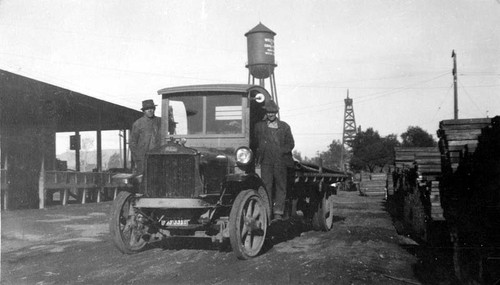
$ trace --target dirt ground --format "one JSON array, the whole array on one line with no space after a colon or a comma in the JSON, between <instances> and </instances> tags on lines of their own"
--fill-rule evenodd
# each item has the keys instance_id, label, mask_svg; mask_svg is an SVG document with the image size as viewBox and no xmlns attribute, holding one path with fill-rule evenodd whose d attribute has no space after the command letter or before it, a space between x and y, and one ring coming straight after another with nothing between
<instances>
[{"instance_id":1,"label":"dirt ground","mask_svg":"<svg viewBox=\"0 0 500 285\"><path fill-rule=\"evenodd\" d=\"M449 255L449 247L426 248L407 237L398 234L388 213L383 197L362 197L356 192L339 192L335 199L335 223L330 232L316 232L300 220L290 220L270 225L266 250L258 257L245 261L238 261L230 249L217 247L208 241L197 239L176 239L168 240L137 254L125 255L115 249L109 236L108 225L111 202L64 206L53 206L44 210L3 211L1 215L1 284L8 284L454 284Z\"/></svg>"}]
</instances>

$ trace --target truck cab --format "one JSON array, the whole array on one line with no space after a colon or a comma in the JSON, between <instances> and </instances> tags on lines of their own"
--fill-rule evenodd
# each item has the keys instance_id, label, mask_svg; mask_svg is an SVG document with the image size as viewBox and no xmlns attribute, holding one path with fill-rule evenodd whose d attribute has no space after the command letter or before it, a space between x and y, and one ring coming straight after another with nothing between
<instances>
[{"instance_id":1,"label":"truck cab","mask_svg":"<svg viewBox=\"0 0 500 285\"><path fill-rule=\"evenodd\" d=\"M263 119L265 112L262 107L265 101L271 99L267 91L260 86L248 85L198 85L162 89L158 91L162 98L162 125L161 130L162 146L152 151L147 154L144 181L146 196L156 198L177 197L190 198L199 197L218 196L226 182L243 182L250 177L256 178L254 161L253 130L255 123Z\"/></svg>"},{"instance_id":2,"label":"truck cab","mask_svg":"<svg viewBox=\"0 0 500 285\"><path fill-rule=\"evenodd\" d=\"M253 126L265 116L263 107L266 100L271 100L269 93L263 87L252 85L223 85L202 85L168 88L157 91L162 98L161 146L148 152L145 159L145 170L142 180L142 193L120 192L114 203L110 231L116 247L124 253L133 253L143 249L146 244L168 237L175 236L207 237L218 243L229 238L232 247L238 258L245 259L256 256L263 246L270 217L270 199L260 177L255 171L253 137Z\"/></svg>"}]
</instances>

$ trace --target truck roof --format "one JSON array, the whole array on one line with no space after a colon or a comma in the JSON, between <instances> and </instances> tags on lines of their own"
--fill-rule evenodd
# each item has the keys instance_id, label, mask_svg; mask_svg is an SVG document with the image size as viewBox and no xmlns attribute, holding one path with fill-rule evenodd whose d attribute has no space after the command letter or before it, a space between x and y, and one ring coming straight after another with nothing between
<instances>
[{"instance_id":1,"label":"truck roof","mask_svg":"<svg viewBox=\"0 0 500 285\"><path fill-rule=\"evenodd\" d=\"M180 93L193 92L238 92L247 92L253 89L265 94L266 96L270 96L266 89L258 85L244 84L206 84L204 85L200 85L178 86L174 87L164 88L158 91L159 95Z\"/></svg>"}]
</instances>

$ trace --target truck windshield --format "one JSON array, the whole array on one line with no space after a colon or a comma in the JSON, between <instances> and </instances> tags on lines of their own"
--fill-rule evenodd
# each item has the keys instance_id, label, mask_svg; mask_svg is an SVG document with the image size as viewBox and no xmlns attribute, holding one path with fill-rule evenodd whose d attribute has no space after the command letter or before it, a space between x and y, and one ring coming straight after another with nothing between
<instances>
[{"instance_id":1,"label":"truck windshield","mask_svg":"<svg viewBox=\"0 0 500 285\"><path fill-rule=\"evenodd\" d=\"M243 131L242 124L243 113L242 104L244 97L240 94L235 95L179 96L169 98L169 117L174 123L169 125L169 133L174 133L180 135L213 134L242 134ZM175 125L175 131L171 130Z\"/></svg>"}]
</instances>

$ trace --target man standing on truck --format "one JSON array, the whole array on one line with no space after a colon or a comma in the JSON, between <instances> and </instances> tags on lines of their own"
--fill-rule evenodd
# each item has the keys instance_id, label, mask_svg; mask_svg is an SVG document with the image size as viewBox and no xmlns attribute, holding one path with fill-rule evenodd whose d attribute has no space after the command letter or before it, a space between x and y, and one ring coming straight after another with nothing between
<instances>
[{"instance_id":1,"label":"man standing on truck","mask_svg":"<svg viewBox=\"0 0 500 285\"><path fill-rule=\"evenodd\" d=\"M261 165L261 173L262 179L269 194L271 195L273 203L272 207L273 215L273 220L279 220L283 218L285 206L287 179L287 170L294 165L292 155L292 151L294 147L294 139L289 125L276 117L279 109L274 101L269 100L265 102L264 108L266 112L265 120L258 122L255 126L255 134L257 141L257 163Z\"/></svg>"},{"instance_id":2,"label":"man standing on truck","mask_svg":"<svg viewBox=\"0 0 500 285\"><path fill-rule=\"evenodd\" d=\"M161 125L161 118L155 116L155 109L157 105L155 105L153 100L143 100L141 109L145 115L134 122L131 132L130 144L130 148L135 165L135 174L143 174L144 170L144 163L146 152L161 145L160 129Z\"/></svg>"}]
</instances>

